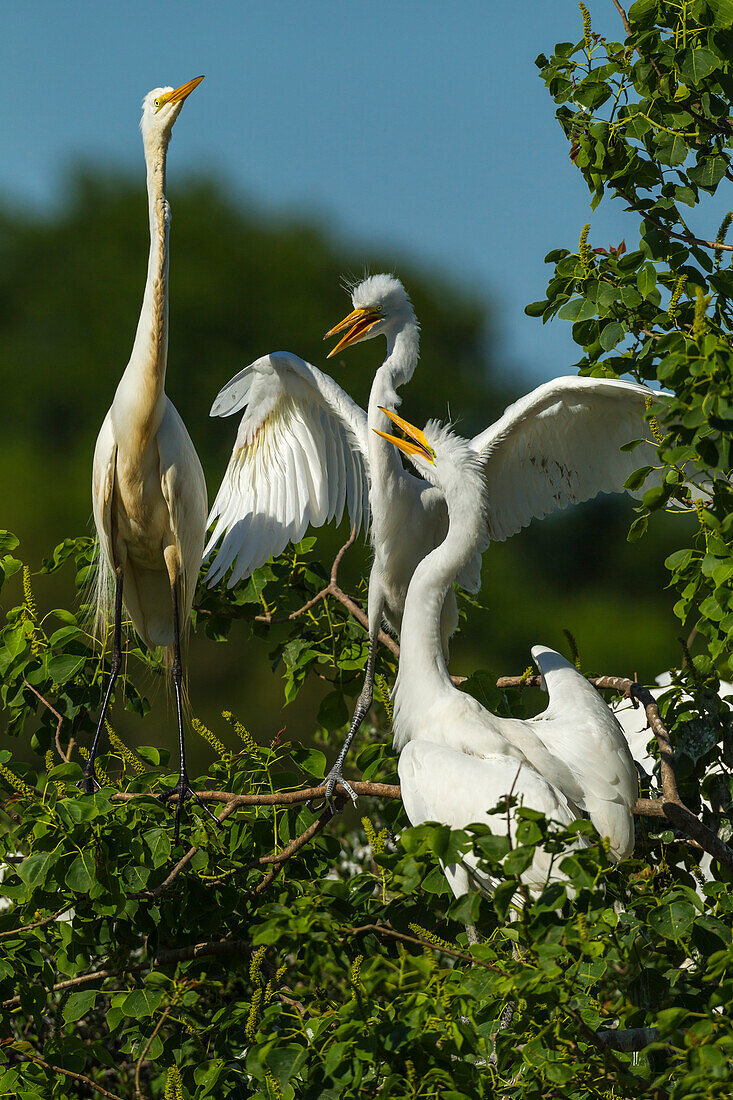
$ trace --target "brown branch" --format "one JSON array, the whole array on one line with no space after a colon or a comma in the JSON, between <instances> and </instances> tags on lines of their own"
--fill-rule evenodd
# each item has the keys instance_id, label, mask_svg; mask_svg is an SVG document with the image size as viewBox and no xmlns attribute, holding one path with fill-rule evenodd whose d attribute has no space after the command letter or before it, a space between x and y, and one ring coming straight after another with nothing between
<instances>
[{"instance_id":1,"label":"brown branch","mask_svg":"<svg viewBox=\"0 0 733 1100\"><path fill-rule=\"evenodd\" d=\"M307 802L325 797L326 785L321 785L316 787L304 788L298 790L246 795L240 795L225 791L214 790L196 791L197 796L204 802L223 802L235 808L242 806L284 806ZM357 795L371 796L389 799L401 798L399 785L368 782L354 781L351 785ZM118 792L111 797L111 802L125 802L140 798L153 797L147 792ZM345 796L347 792L337 783L336 792ZM173 794L169 800L173 804L177 799L177 794Z\"/></svg>"},{"instance_id":2,"label":"brown branch","mask_svg":"<svg viewBox=\"0 0 733 1100\"><path fill-rule=\"evenodd\" d=\"M281 851L265 856L261 856L213 881L209 884L213 886L222 884L238 874L252 870L259 866L274 865L275 870L261 882L257 886L253 892L260 893L275 876L281 865L288 861L295 853L317 835L333 817L330 807L326 807L317 820L313 823ZM347 797L339 790L338 795L343 798Z\"/></svg>"},{"instance_id":3,"label":"brown branch","mask_svg":"<svg viewBox=\"0 0 733 1100\"><path fill-rule=\"evenodd\" d=\"M144 1100L140 1085L140 1074L144 1060L151 1046L162 1027L166 1019L172 1010L178 997L174 994L170 1002L162 1013L154 1029L144 1047L136 1063L134 1077L134 1095L137 1100Z\"/></svg>"},{"instance_id":4,"label":"brown branch","mask_svg":"<svg viewBox=\"0 0 733 1100\"><path fill-rule=\"evenodd\" d=\"M627 15L625 11L618 0L611 0L620 15L627 37L631 37L633 32L629 23ZM660 80L662 79L662 74L658 67L654 58L649 58L651 64ZM641 60L644 60L644 57L637 45L635 48Z\"/></svg>"},{"instance_id":5,"label":"brown branch","mask_svg":"<svg viewBox=\"0 0 733 1100\"><path fill-rule=\"evenodd\" d=\"M192 846L178 862L163 882L151 890L141 891L129 894L130 899L151 899L157 897L170 887L178 876L190 862L196 853L200 850L200 846ZM220 824L236 810L237 806L234 802L229 802L217 817Z\"/></svg>"},{"instance_id":6,"label":"brown branch","mask_svg":"<svg viewBox=\"0 0 733 1100\"><path fill-rule=\"evenodd\" d=\"M632 36L632 31L625 11L618 0L612 0L612 1L620 16L624 26L628 38Z\"/></svg>"},{"instance_id":7,"label":"brown branch","mask_svg":"<svg viewBox=\"0 0 733 1100\"><path fill-rule=\"evenodd\" d=\"M63 913L72 907L67 903L59 910L47 917L30 924L21 926L15 929L0 932L0 941L17 936L23 933L45 925L54 921Z\"/></svg>"},{"instance_id":8,"label":"brown branch","mask_svg":"<svg viewBox=\"0 0 733 1100\"><path fill-rule=\"evenodd\" d=\"M69 763L69 756L73 743L73 738L70 742L66 752L62 749L60 741L60 733L63 721L62 717L54 707L24 678L23 683L40 701L53 715L57 720L57 725L55 733L55 742L58 753L64 763Z\"/></svg>"},{"instance_id":9,"label":"brown branch","mask_svg":"<svg viewBox=\"0 0 733 1100\"><path fill-rule=\"evenodd\" d=\"M637 799L633 813L640 815L666 818L674 827L687 834L706 852L728 867L733 867L733 850L701 822L697 816L686 806L679 795L674 768L674 754L668 732L659 714L657 703L648 688L624 677L602 676L586 678L597 687L616 690L633 701L637 699L644 706L648 723L655 735L660 752L660 768L662 796L659 800ZM525 679L520 676L502 677L496 681L499 689L524 685L541 686L541 677L534 675Z\"/></svg>"},{"instance_id":10,"label":"brown branch","mask_svg":"<svg viewBox=\"0 0 733 1100\"><path fill-rule=\"evenodd\" d=\"M618 194L628 203L632 210L644 219L649 221L668 237L680 240L686 243L708 248L715 251L733 252L733 245L708 240L689 233L682 233L671 229L647 211L638 208L632 199L623 191L617 189Z\"/></svg>"},{"instance_id":11,"label":"brown branch","mask_svg":"<svg viewBox=\"0 0 733 1100\"><path fill-rule=\"evenodd\" d=\"M496 965L477 958L465 952L459 951L399 932L386 925L374 924L367 924L354 928L346 928L342 931L350 935L356 935L367 932L371 932L390 937L448 955L477 966L494 971L504 977L508 977L507 973Z\"/></svg>"},{"instance_id":12,"label":"brown branch","mask_svg":"<svg viewBox=\"0 0 733 1100\"><path fill-rule=\"evenodd\" d=\"M12 1047L13 1053L19 1056L24 1057L37 1064L53 1072L70 1078L85 1085L111 1100L123 1100L118 1095L107 1090L86 1076L49 1063L35 1054L31 1054L25 1051L19 1051Z\"/></svg>"}]
</instances>

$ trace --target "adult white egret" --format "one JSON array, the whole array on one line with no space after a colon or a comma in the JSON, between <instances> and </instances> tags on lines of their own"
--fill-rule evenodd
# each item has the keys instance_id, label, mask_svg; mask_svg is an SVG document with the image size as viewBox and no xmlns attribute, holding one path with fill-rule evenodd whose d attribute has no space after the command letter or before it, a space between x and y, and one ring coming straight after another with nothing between
<instances>
[{"instance_id":1,"label":"adult white egret","mask_svg":"<svg viewBox=\"0 0 733 1100\"><path fill-rule=\"evenodd\" d=\"M306 528L341 519L345 508L357 528L371 509L371 541L374 551L368 596L369 650L365 682L356 706L348 736L327 779L329 799L338 780L354 796L341 771L348 747L371 703L376 639L383 619L399 634L408 585L418 562L445 538L448 512L441 491L404 468L397 452L368 428L386 429L390 424L379 407L400 404L396 390L410 380L419 358L419 326L409 298L398 278L384 274L369 277L352 290L352 312L326 335L344 334L329 356L364 340L385 336L388 354L373 379L367 414L328 376L291 353L279 352L258 359L223 386L212 407L211 416L230 416L245 407L234 448L208 521L214 525L204 556L220 543L208 575L210 585L230 571L229 587L304 535ZM470 448L491 458L486 478L487 539L504 540L536 518L604 491L620 491L632 470L653 463L653 452L621 452L622 444L649 435L644 413L650 391L644 386L610 379L567 377L547 382L509 407L498 421L471 441ZM447 590L440 620L443 651L458 622L454 591ZM481 582L479 549L456 578L463 588L476 592Z\"/></svg>"},{"instance_id":2,"label":"adult white egret","mask_svg":"<svg viewBox=\"0 0 733 1100\"><path fill-rule=\"evenodd\" d=\"M555 651L540 645L531 650L549 697L548 708L530 720L499 718L453 685L446 666L440 624L445 597L459 573L486 542L490 522L485 481L492 459L449 430L431 421L422 432L391 411L386 414L407 433L407 440L381 432L382 438L410 456L419 471L442 491L447 503L449 526L446 539L417 565L408 589L402 623L399 668L393 696L394 747L400 752L398 770L406 812L414 825L431 819L457 827L481 820L496 829L498 819L486 813L513 788L531 806L563 821L585 810L601 836L608 837L611 857L621 860L632 851L634 840L633 810L638 788L637 773L622 730L600 695L577 669ZM465 892L466 876L451 870L454 891ZM525 880L535 886L536 873L547 874L543 861Z\"/></svg>"},{"instance_id":3,"label":"adult white egret","mask_svg":"<svg viewBox=\"0 0 733 1100\"><path fill-rule=\"evenodd\" d=\"M165 392L168 334L168 242L170 210L166 197L166 157L173 126L187 97L204 78L198 77L175 89L168 87L153 90L144 98L141 125L147 173L150 232L150 245L146 286L132 353L100 431L94 454L92 488L94 518L100 544L97 623L106 630L114 592L114 627L110 678L84 775L84 792L91 793L97 785L94 764L106 712L122 662L122 611L123 603L140 638L150 647L172 647L172 677L176 702L180 755L178 784L163 796L178 795L174 833L177 841L183 804L193 793L188 782L183 728L181 642L188 622L205 539L207 496L203 470L185 426Z\"/></svg>"}]
</instances>

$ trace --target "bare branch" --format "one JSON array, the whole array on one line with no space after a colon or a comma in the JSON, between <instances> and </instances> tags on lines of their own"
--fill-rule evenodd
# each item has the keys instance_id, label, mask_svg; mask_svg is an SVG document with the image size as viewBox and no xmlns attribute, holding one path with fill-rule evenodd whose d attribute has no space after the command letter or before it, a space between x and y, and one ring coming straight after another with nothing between
<instances>
[{"instance_id":1,"label":"bare branch","mask_svg":"<svg viewBox=\"0 0 733 1100\"><path fill-rule=\"evenodd\" d=\"M242 795L220 790L196 791L197 796L204 802L223 802L235 808L243 806L264 806L268 805L281 806L290 805L312 801L325 797L326 785L281 792ZM370 796L396 800L401 797L399 785L355 781L350 784L358 795ZM148 792L118 792L111 797L111 802L123 802L152 797ZM339 783L336 788L337 793L347 797L347 793ZM177 799L177 794L173 794L169 800L173 804Z\"/></svg>"},{"instance_id":2,"label":"bare branch","mask_svg":"<svg viewBox=\"0 0 733 1100\"><path fill-rule=\"evenodd\" d=\"M55 733L55 742L58 753L64 763L69 763L70 753L73 744L73 740L70 742L66 752L62 749L60 741L60 734L63 721L62 717L58 712L25 678L22 683L32 692L57 720L57 725Z\"/></svg>"},{"instance_id":3,"label":"bare branch","mask_svg":"<svg viewBox=\"0 0 733 1100\"><path fill-rule=\"evenodd\" d=\"M27 1059L55 1073L65 1076L83 1084L110 1100L123 1100L118 1095L107 1090L86 1076L49 1063L35 1054L28 1053L27 1051L19 1051L14 1047L10 1047L14 1054Z\"/></svg>"},{"instance_id":4,"label":"bare branch","mask_svg":"<svg viewBox=\"0 0 733 1100\"><path fill-rule=\"evenodd\" d=\"M174 994L171 1000L162 1013L156 1025L144 1047L136 1063L134 1078L134 1093L136 1100L144 1100L140 1085L140 1074L143 1063L151 1046L177 1001L177 994Z\"/></svg>"},{"instance_id":5,"label":"bare branch","mask_svg":"<svg viewBox=\"0 0 733 1100\"><path fill-rule=\"evenodd\" d=\"M6 939L15 937L25 932L41 927L54 921L70 908L67 903L54 913L47 917L30 924L21 926L15 929L4 931L0 933L0 941Z\"/></svg>"},{"instance_id":6,"label":"bare branch","mask_svg":"<svg viewBox=\"0 0 733 1100\"><path fill-rule=\"evenodd\" d=\"M374 924L367 924L358 927L342 929L346 934L357 935L368 932L393 938L457 958L470 964L494 971L504 977L508 977L507 973L496 965L477 958L467 953L456 950L396 931L388 925Z\"/></svg>"}]
</instances>

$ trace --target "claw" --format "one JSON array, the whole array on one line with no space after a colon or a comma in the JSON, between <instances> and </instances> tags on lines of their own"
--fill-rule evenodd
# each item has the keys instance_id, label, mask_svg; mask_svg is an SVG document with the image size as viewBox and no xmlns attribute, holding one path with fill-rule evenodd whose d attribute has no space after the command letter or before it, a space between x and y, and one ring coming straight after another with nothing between
<instances>
[{"instance_id":1,"label":"claw","mask_svg":"<svg viewBox=\"0 0 733 1100\"><path fill-rule=\"evenodd\" d=\"M77 785L84 795L93 795L96 791L101 789L101 785L97 779L93 764L92 767L88 772L85 770L82 780Z\"/></svg>"},{"instance_id":2,"label":"claw","mask_svg":"<svg viewBox=\"0 0 733 1100\"><path fill-rule=\"evenodd\" d=\"M355 806L358 801L358 797L352 787L344 777L339 766L335 765L331 770L326 778L325 802L329 807L332 814L340 812L339 807L335 804L334 793L337 784L340 784L350 797Z\"/></svg>"},{"instance_id":3,"label":"claw","mask_svg":"<svg viewBox=\"0 0 733 1100\"><path fill-rule=\"evenodd\" d=\"M178 796L176 811L174 831L174 843L178 843L182 815L185 802L192 798L219 829L223 828L222 824L190 785L186 776L181 775L177 783L172 787L162 792L157 796L161 802L166 802L174 795Z\"/></svg>"}]
</instances>

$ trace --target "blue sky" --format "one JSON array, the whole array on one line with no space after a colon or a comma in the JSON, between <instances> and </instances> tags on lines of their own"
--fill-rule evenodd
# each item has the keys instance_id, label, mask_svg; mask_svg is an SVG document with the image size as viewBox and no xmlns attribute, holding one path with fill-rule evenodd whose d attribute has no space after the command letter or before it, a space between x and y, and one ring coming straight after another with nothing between
<instances>
[{"instance_id":1,"label":"blue sky","mask_svg":"<svg viewBox=\"0 0 733 1100\"><path fill-rule=\"evenodd\" d=\"M210 172L223 176L236 192L272 210L313 214L337 243L376 245L395 261L413 256L493 302L503 368L532 383L564 372L577 357L567 323L542 324L523 315L523 305L543 295L547 271L542 258L553 246L574 246L583 223L592 220L592 244L608 246L634 229L619 203L605 203L591 218L585 186L573 164L532 60L556 41L580 38L580 14L575 0L527 0L521 5L465 0L245 0L202 3L128 0L123 3L37 0L32 4L4 5L0 187L7 196L42 208L55 202L67 167L80 158L140 169L139 103L151 86L180 83L202 72L207 79L191 98L175 131L169 173ZM590 2L595 29L617 40L624 34L611 3Z\"/></svg>"}]
</instances>

